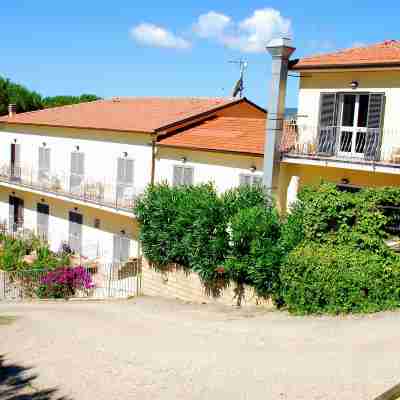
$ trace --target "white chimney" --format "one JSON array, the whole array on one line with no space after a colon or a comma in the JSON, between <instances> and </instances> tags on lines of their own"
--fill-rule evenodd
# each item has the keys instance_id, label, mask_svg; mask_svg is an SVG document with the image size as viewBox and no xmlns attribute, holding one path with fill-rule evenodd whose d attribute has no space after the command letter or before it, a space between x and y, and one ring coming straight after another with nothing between
<instances>
[{"instance_id":1,"label":"white chimney","mask_svg":"<svg viewBox=\"0 0 400 400\"><path fill-rule=\"evenodd\" d=\"M9 104L8 107L8 115L9 117L13 117L16 113L16 104Z\"/></svg>"},{"instance_id":2,"label":"white chimney","mask_svg":"<svg viewBox=\"0 0 400 400\"><path fill-rule=\"evenodd\" d=\"M289 58L295 50L291 45L291 40L286 38L273 39L266 48L272 57L272 68L271 87L270 91L267 111L268 115L265 140L264 155L264 174L263 183L266 188L272 192L276 190L278 185L279 174L281 157L280 152L280 143L282 135L285 109L286 86L287 82Z\"/></svg>"}]
</instances>

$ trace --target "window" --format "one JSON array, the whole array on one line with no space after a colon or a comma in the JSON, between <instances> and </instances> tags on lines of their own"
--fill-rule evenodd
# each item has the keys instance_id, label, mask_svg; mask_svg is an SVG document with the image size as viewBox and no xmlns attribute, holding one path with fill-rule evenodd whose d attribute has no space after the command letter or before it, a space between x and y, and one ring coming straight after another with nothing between
<instances>
[{"instance_id":1,"label":"window","mask_svg":"<svg viewBox=\"0 0 400 400\"><path fill-rule=\"evenodd\" d=\"M49 181L50 177L50 148L44 147L40 147L39 150L39 175L38 173L39 182L44 183L50 182Z\"/></svg>"},{"instance_id":2,"label":"window","mask_svg":"<svg viewBox=\"0 0 400 400\"><path fill-rule=\"evenodd\" d=\"M263 178L261 175L245 174L240 174L239 177L239 185L261 186L263 183Z\"/></svg>"},{"instance_id":3,"label":"window","mask_svg":"<svg viewBox=\"0 0 400 400\"><path fill-rule=\"evenodd\" d=\"M117 163L117 200L128 201L132 201L134 196L134 160L126 158L118 158Z\"/></svg>"},{"instance_id":4,"label":"window","mask_svg":"<svg viewBox=\"0 0 400 400\"><path fill-rule=\"evenodd\" d=\"M177 165L175 165L173 169L173 186L189 185L193 185L194 181L194 168L189 166Z\"/></svg>"},{"instance_id":5,"label":"window","mask_svg":"<svg viewBox=\"0 0 400 400\"><path fill-rule=\"evenodd\" d=\"M75 212L69 212L69 245L73 252L80 254L82 246L82 231L83 215L79 213Z\"/></svg>"},{"instance_id":6,"label":"window","mask_svg":"<svg viewBox=\"0 0 400 400\"><path fill-rule=\"evenodd\" d=\"M21 176L21 145L16 143L12 143L11 145L10 164L10 173L11 179L16 180L20 180Z\"/></svg>"},{"instance_id":7,"label":"window","mask_svg":"<svg viewBox=\"0 0 400 400\"><path fill-rule=\"evenodd\" d=\"M49 218L49 205L47 204L41 203L37 203L37 233L39 237L43 240L48 240Z\"/></svg>"},{"instance_id":8,"label":"window","mask_svg":"<svg viewBox=\"0 0 400 400\"><path fill-rule=\"evenodd\" d=\"M357 157L362 157L368 160L378 160L380 156L381 135L382 133L385 96L383 93L339 93L331 92L321 94L319 124L318 153L328 155L335 155Z\"/></svg>"},{"instance_id":9,"label":"window","mask_svg":"<svg viewBox=\"0 0 400 400\"><path fill-rule=\"evenodd\" d=\"M130 241L129 237L125 234L120 233L122 234L115 234L113 240L113 258L114 262L124 262L128 260L130 253Z\"/></svg>"},{"instance_id":10,"label":"window","mask_svg":"<svg viewBox=\"0 0 400 400\"><path fill-rule=\"evenodd\" d=\"M72 193L77 193L77 194L81 193L81 186L83 182L84 176L84 153L76 151L71 153L71 166L70 185L70 189Z\"/></svg>"}]
</instances>

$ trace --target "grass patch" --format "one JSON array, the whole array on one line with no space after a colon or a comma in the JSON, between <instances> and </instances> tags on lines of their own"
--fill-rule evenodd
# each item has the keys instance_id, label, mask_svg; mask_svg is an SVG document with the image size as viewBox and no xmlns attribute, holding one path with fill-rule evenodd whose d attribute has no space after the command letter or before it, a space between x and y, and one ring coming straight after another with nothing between
<instances>
[{"instance_id":1,"label":"grass patch","mask_svg":"<svg viewBox=\"0 0 400 400\"><path fill-rule=\"evenodd\" d=\"M16 317L12 316L1 316L0 314L0 326L4 325L8 325L12 323L16 320Z\"/></svg>"}]
</instances>

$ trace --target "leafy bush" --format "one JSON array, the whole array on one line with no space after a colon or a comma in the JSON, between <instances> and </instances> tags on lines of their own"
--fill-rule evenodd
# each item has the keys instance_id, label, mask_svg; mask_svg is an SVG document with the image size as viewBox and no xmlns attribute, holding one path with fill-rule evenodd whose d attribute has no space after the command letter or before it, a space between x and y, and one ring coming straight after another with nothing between
<instances>
[{"instance_id":1,"label":"leafy bush","mask_svg":"<svg viewBox=\"0 0 400 400\"><path fill-rule=\"evenodd\" d=\"M95 287L94 286L91 276L82 266L78 266L76 267L61 267L49 272L41 279L40 286L37 288L36 293L39 298L68 298L74 295L79 290L89 290Z\"/></svg>"},{"instance_id":2,"label":"leafy bush","mask_svg":"<svg viewBox=\"0 0 400 400\"><path fill-rule=\"evenodd\" d=\"M3 237L2 246L0 256L0 269L5 271L9 271L23 269L24 267L23 257L28 254L31 250L30 244L23 240L19 239L15 239L7 237Z\"/></svg>"},{"instance_id":3,"label":"leafy bush","mask_svg":"<svg viewBox=\"0 0 400 400\"><path fill-rule=\"evenodd\" d=\"M282 290L282 296L290 311L296 313L328 313L373 312L400 307L400 258L393 253L389 258L367 250L355 250L353 246L345 245L335 246L328 244L309 243L300 246L290 253L281 272Z\"/></svg>"},{"instance_id":4,"label":"leafy bush","mask_svg":"<svg viewBox=\"0 0 400 400\"><path fill-rule=\"evenodd\" d=\"M277 283L276 280L279 276L279 269L280 253L278 248L278 241L280 237L280 224L279 217L275 208L260 206L244 209L240 211L232 217L229 225L230 239L230 247L229 256L224 265L228 275L236 284L236 293L238 306L240 305L244 292L244 284L254 285L258 294L265 297L270 297Z\"/></svg>"}]
</instances>

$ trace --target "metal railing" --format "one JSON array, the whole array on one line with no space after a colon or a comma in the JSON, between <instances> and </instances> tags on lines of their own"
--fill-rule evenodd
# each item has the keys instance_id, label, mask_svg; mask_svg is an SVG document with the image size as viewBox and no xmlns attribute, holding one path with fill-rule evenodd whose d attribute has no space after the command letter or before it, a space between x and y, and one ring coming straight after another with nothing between
<instances>
[{"instance_id":1,"label":"metal railing","mask_svg":"<svg viewBox=\"0 0 400 400\"><path fill-rule=\"evenodd\" d=\"M93 284L93 288L76 290L72 297L75 298L126 298L140 295L141 291L141 261L139 257L123 263L113 263L103 264L95 263L83 267L90 276ZM0 300L11 301L33 299L38 298L38 288L43 284L43 280L49 271L45 270L18 270L16 271L0 271Z\"/></svg>"},{"instance_id":2,"label":"metal railing","mask_svg":"<svg viewBox=\"0 0 400 400\"><path fill-rule=\"evenodd\" d=\"M284 155L290 157L306 158L339 160L362 163L368 163L398 166L400 167L400 132L390 129L379 130L375 129L359 128L350 128L338 126L333 126L321 127L304 124L289 122L285 123L283 135L281 142L281 150Z\"/></svg>"},{"instance_id":3,"label":"metal railing","mask_svg":"<svg viewBox=\"0 0 400 400\"><path fill-rule=\"evenodd\" d=\"M0 165L0 181L6 182L31 188L35 190L61 195L91 203L128 211L132 211L137 196L143 192L145 188L138 188L131 184L120 182L111 182L106 178L94 178L74 175L63 171L46 171L33 168L26 166L13 166L6 163Z\"/></svg>"}]
</instances>

